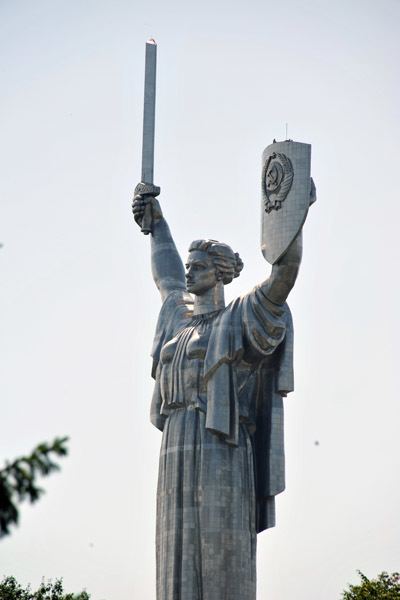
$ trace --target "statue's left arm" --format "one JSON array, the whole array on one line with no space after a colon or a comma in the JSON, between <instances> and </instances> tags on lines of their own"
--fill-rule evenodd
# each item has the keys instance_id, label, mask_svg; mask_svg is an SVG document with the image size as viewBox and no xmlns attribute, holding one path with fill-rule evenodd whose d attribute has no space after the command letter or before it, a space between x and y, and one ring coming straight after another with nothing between
<instances>
[{"instance_id":1,"label":"statue's left arm","mask_svg":"<svg viewBox=\"0 0 400 600\"><path fill-rule=\"evenodd\" d=\"M260 288L268 299L275 304L281 305L285 302L296 280L300 266L302 254L302 229L300 231L283 256L273 265L270 277L266 281L261 284Z\"/></svg>"}]
</instances>

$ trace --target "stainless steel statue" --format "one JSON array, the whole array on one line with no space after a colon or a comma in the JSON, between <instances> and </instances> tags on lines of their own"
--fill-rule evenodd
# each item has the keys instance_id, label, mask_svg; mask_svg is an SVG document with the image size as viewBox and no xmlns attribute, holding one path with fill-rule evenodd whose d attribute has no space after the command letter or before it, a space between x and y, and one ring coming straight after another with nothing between
<instances>
[{"instance_id":1,"label":"stainless steel statue","mask_svg":"<svg viewBox=\"0 0 400 600\"><path fill-rule=\"evenodd\" d=\"M262 185L264 232L269 226L269 218L274 219L276 228L272 247L263 233L262 247L265 256L276 256L270 277L225 307L224 287L240 274L243 264L239 256L226 244L213 240L196 240L190 245L186 264L181 260L162 210L147 181L138 184L133 202L133 213L137 223L151 238L152 273L163 302L157 325L152 352L155 387L151 407L151 421L162 433L157 499L157 600L256 600L256 534L275 524L275 496L284 490L283 397L293 389L293 332L291 316L286 300L298 274L302 251L302 226L315 190L309 176L310 153L298 161L299 145L288 140L282 147L274 144L265 150ZM296 221L289 207L303 205L304 216ZM281 247L286 234L287 246Z\"/></svg>"}]
</instances>

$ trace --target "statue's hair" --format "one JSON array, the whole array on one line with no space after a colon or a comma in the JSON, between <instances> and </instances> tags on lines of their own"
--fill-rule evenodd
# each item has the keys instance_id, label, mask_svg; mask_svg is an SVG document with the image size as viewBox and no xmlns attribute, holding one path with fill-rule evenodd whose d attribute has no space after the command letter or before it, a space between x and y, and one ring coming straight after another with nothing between
<instances>
[{"instance_id":1,"label":"statue's hair","mask_svg":"<svg viewBox=\"0 0 400 600\"><path fill-rule=\"evenodd\" d=\"M216 268L217 274L220 275L224 284L230 283L234 278L238 277L244 265L238 253L235 253L229 245L210 239L200 239L192 242L189 248L189 252L196 250L207 252L211 257Z\"/></svg>"}]
</instances>

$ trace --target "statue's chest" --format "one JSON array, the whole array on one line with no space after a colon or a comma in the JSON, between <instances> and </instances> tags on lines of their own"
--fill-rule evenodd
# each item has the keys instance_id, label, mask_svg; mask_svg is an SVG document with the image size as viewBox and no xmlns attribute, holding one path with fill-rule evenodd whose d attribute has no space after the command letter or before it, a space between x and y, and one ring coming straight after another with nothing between
<instances>
[{"instance_id":1,"label":"statue's chest","mask_svg":"<svg viewBox=\"0 0 400 600\"><path fill-rule=\"evenodd\" d=\"M164 404L172 408L191 404L205 411L206 401L205 396L206 392L203 375L203 366L208 346L210 335L210 326L191 325L181 330L168 342L163 346L160 357L161 366L160 381L161 393Z\"/></svg>"},{"instance_id":2,"label":"statue's chest","mask_svg":"<svg viewBox=\"0 0 400 600\"><path fill-rule=\"evenodd\" d=\"M201 325L190 326L185 328L179 332L168 342L162 348L160 357L162 365L175 363L177 367L184 362L196 359L203 361L207 351L211 332L211 328L209 324L199 324Z\"/></svg>"}]
</instances>

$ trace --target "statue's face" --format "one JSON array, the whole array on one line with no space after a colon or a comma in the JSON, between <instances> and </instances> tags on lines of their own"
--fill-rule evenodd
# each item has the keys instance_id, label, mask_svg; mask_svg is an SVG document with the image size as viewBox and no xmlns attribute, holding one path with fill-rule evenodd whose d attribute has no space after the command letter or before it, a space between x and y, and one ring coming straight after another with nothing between
<instances>
[{"instance_id":1,"label":"statue's face","mask_svg":"<svg viewBox=\"0 0 400 600\"><path fill-rule=\"evenodd\" d=\"M197 295L202 295L217 284L217 276L215 267L211 258L206 252L195 250L190 252L186 265L186 272L187 290L191 293Z\"/></svg>"}]
</instances>

